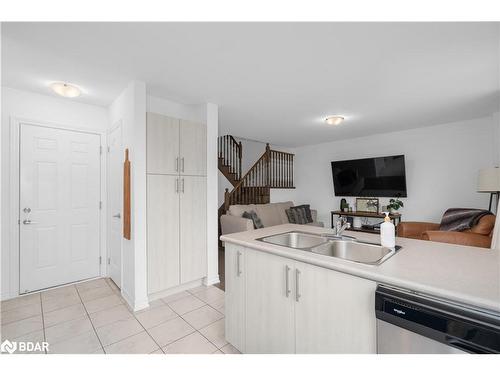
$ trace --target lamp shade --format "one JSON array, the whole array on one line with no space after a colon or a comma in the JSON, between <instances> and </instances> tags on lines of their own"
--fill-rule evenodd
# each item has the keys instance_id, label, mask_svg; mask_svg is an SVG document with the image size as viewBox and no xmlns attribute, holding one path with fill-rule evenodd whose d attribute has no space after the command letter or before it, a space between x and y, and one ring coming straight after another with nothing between
<instances>
[{"instance_id":1,"label":"lamp shade","mask_svg":"<svg viewBox=\"0 0 500 375\"><path fill-rule=\"evenodd\" d=\"M500 168L496 167L494 168L481 169L479 172L478 179L477 192L496 192L500 191Z\"/></svg>"}]
</instances>

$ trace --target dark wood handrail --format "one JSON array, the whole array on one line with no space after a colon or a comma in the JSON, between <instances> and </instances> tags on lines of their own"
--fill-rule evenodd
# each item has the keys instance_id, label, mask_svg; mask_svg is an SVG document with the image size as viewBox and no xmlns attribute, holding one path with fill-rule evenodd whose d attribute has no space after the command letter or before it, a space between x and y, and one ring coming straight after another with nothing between
<instances>
[{"instance_id":1,"label":"dark wood handrail","mask_svg":"<svg viewBox=\"0 0 500 375\"><path fill-rule=\"evenodd\" d=\"M239 181L241 177L242 171L241 166L242 168L242 144L235 139L232 135L225 135L218 138L218 155L224 166L230 171L228 172L234 175L234 180Z\"/></svg>"},{"instance_id":2,"label":"dark wood handrail","mask_svg":"<svg viewBox=\"0 0 500 375\"><path fill-rule=\"evenodd\" d=\"M226 188L224 199L224 207L227 211L230 205L237 204L266 203L264 200L269 200L270 188L294 188L293 177L293 168L294 154L271 149L267 143L265 151L234 187L231 192Z\"/></svg>"}]
</instances>

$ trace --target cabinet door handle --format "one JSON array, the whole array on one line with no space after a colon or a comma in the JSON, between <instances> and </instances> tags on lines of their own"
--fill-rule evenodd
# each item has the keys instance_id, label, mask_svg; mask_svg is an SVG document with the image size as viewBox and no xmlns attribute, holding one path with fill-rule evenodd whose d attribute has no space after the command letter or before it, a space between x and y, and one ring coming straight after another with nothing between
<instances>
[{"instance_id":1,"label":"cabinet door handle","mask_svg":"<svg viewBox=\"0 0 500 375\"><path fill-rule=\"evenodd\" d=\"M286 286L285 284L286 290L286 297L288 298L291 292L289 282L290 270L292 269L287 265L286 264L285 271L286 275L285 276Z\"/></svg>"},{"instance_id":2,"label":"cabinet door handle","mask_svg":"<svg viewBox=\"0 0 500 375\"><path fill-rule=\"evenodd\" d=\"M181 181L181 192L184 193L184 178L182 178Z\"/></svg>"},{"instance_id":3,"label":"cabinet door handle","mask_svg":"<svg viewBox=\"0 0 500 375\"><path fill-rule=\"evenodd\" d=\"M176 179L175 182L175 192L178 193L179 193L179 179Z\"/></svg>"},{"instance_id":4,"label":"cabinet door handle","mask_svg":"<svg viewBox=\"0 0 500 375\"><path fill-rule=\"evenodd\" d=\"M175 171L178 172L179 170L179 159L180 158L176 157L175 162Z\"/></svg>"},{"instance_id":5,"label":"cabinet door handle","mask_svg":"<svg viewBox=\"0 0 500 375\"><path fill-rule=\"evenodd\" d=\"M239 250L237 253L237 274L238 278L242 273L241 268L241 263L240 259L242 254Z\"/></svg>"},{"instance_id":6,"label":"cabinet door handle","mask_svg":"<svg viewBox=\"0 0 500 375\"><path fill-rule=\"evenodd\" d=\"M301 273L299 269L296 269L296 300L298 303L301 296L299 287L300 283L299 280L299 276Z\"/></svg>"},{"instance_id":7,"label":"cabinet door handle","mask_svg":"<svg viewBox=\"0 0 500 375\"><path fill-rule=\"evenodd\" d=\"M184 172L184 157L182 157L181 160L181 172Z\"/></svg>"}]
</instances>

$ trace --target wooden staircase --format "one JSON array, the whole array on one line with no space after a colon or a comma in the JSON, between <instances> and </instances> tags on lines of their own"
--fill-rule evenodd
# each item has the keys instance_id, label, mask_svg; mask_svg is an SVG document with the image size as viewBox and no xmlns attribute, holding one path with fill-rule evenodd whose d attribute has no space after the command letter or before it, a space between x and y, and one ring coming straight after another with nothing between
<instances>
[{"instance_id":1,"label":"wooden staircase","mask_svg":"<svg viewBox=\"0 0 500 375\"><path fill-rule=\"evenodd\" d=\"M219 137L218 152L218 168L233 186L236 186L241 179L241 171L242 149L241 142L237 142L232 135L227 135Z\"/></svg>"},{"instance_id":2,"label":"wooden staircase","mask_svg":"<svg viewBox=\"0 0 500 375\"><path fill-rule=\"evenodd\" d=\"M270 149L269 143L266 145L264 153L244 175L242 175L241 158L242 160L242 143L236 141L233 136L229 135L219 137L218 150L218 161L219 169L232 185L233 189L230 191L226 188L224 199L224 204L218 209L219 219L227 211L230 205L243 204L264 204L270 202L270 189L274 188L285 189L294 189L294 154ZM219 237L221 233L220 220L219 221Z\"/></svg>"}]
</instances>

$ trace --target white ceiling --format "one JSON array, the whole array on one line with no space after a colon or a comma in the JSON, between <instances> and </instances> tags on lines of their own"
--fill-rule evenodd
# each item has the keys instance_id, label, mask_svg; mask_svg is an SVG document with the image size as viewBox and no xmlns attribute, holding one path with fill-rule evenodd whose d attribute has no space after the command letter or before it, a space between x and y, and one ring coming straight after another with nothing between
<instances>
[{"instance_id":1,"label":"white ceiling","mask_svg":"<svg viewBox=\"0 0 500 375\"><path fill-rule=\"evenodd\" d=\"M53 81L66 81L79 85L85 92L77 101L106 106L134 79L146 81L150 94L189 104L212 102L220 105L220 132L286 146L310 144L481 117L499 110L499 34L498 23L146 23L3 23L2 28L2 85L48 94L47 84ZM328 114L344 114L347 119L340 127L327 126L322 120Z\"/></svg>"}]
</instances>

